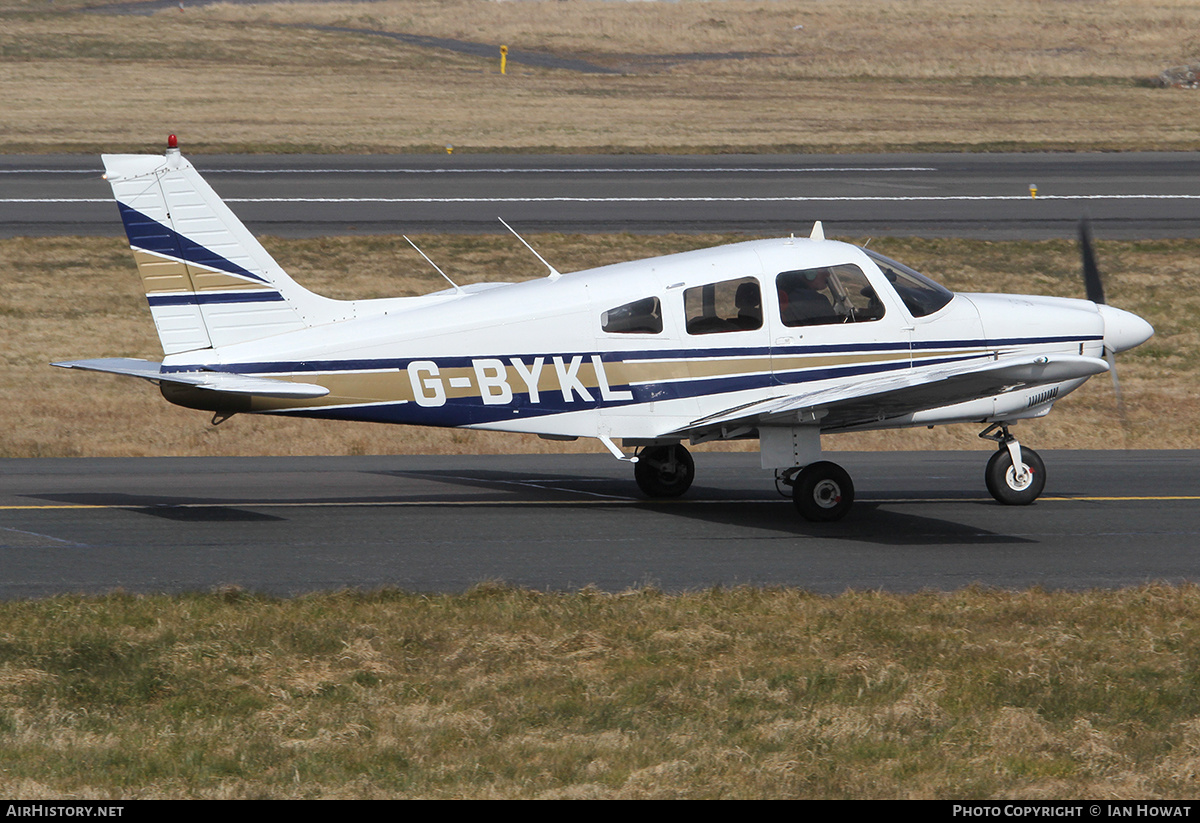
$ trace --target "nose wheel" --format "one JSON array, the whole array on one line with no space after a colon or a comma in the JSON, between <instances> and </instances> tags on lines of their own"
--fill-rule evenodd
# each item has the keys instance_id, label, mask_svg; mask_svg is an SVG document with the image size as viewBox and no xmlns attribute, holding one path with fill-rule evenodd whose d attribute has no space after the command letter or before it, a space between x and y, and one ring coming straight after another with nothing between
<instances>
[{"instance_id":1,"label":"nose wheel","mask_svg":"<svg viewBox=\"0 0 1200 823\"><path fill-rule=\"evenodd\" d=\"M1021 467L1016 468L1007 449L1001 449L994 453L988 462L985 472L985 481L990 494L999 502L1006 505L1027 505L1033 503L1043 491L1046 479L1044 463L1034 450L1027 448L1021 448Z\"/></svg>"},{"instance_id":2,"label":"nose wheel","mask_svg":"<svg viewBox=\"0 0 1200 823\"><path fill-rule=\"evenodd\" d=\"M1045 466L1038 453L1028 447L1022 447L1005 426L992 426L979 436L996 441L999 448L988 461L985 471L985 482L989 492L997 501L1005 505L1029 505L1039 497L1044 489L1046 478ZM1000 434L992 434L994 428L1000 428Z\"/></svg>"}]
</instances>

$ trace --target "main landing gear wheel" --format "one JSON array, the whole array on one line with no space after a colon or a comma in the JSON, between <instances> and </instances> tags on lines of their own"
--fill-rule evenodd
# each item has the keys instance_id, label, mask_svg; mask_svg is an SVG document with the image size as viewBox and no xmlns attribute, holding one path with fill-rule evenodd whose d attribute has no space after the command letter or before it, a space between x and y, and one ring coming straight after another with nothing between
<instances>
[{"instance_id":1,"label":"main landing gear wheel","mask_svg":"<svg viewBox=\"0 0 1200 823\"><path fill-rule=\"evenodd\" d=\"M832 462L822 461L805 466L795 477L792 490L794 506L805 519L814 522L831 522L839 520L847 514L854 501L854 488L850 476L843 468Z\"/></svg>"},{"instance_id":2,"label":"main landing gear wheel","mask_svg":"<svg viewBox=\"0 0 1200 823\"><path fill-rule=\"evenodd\" d=\"M1043 491L1046 479L1044 463L1038 454L1033 450L1023 446L1020 448L1021 462L1025 464L1025 471L1018 472L1014 467L1012 458L1008 449L1003 446L988 460L985 472L985 479L988 490L997 501L1006 505L1027 505L1033 503Z\"/></svg>"},{"instance_id":3,"label":"main landing gear wheel","mask_svg":"<svg viewBox=\"0 0 1200 823\"><path fill-rule=\"evenodd\" d=\"M638 462L634 464L634 475L638 486L648 496L654 498L681 496L690 488L694 478L694 461L687 449L680 444L668 446L655 446L644 449L638 454Z\"/></svg>"}]
</instances>

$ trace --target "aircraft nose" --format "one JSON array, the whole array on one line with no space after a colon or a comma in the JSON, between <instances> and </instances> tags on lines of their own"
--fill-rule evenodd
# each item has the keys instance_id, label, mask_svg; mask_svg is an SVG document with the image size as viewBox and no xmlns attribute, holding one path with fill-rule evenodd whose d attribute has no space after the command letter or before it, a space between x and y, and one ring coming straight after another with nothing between
<instances>
[{"instance_id":1,"label":"aircraft nose","mask_svg":"<svg viewBox=\"0 0 1200 823\"><path fill-rule=\"evenodd\" d=\"M1103 341L1105 348L1115 352L1121 352L1135 347L1147 341L1154 333L1153 327L1144 319L1130 312L1105 305L1098 305L1097 308L1104 322L1104 332Z\"/></svg>"}]
</instances>

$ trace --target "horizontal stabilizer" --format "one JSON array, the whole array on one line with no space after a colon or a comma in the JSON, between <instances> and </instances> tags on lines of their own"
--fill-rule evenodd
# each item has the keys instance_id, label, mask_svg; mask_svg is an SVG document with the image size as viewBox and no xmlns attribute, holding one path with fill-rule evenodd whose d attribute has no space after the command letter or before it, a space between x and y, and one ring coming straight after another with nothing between
<instances>
[{"instance_id":1,"label":"horizontal stabilizer","mask_svg":"<svg viewBox=\"0 0 1200 823\"><path fill-rule=\"evenodd\" d=\"M223 372L202 370L192 371L163 371L160 363L130 358L104 358L98 359L59 362L51 364L58 367L108 373L134 377L160 383L173 383L201 389L235 394L282 398L313 398L328 395L330 391L323 386Z\"/></svg>"}]
</instances>

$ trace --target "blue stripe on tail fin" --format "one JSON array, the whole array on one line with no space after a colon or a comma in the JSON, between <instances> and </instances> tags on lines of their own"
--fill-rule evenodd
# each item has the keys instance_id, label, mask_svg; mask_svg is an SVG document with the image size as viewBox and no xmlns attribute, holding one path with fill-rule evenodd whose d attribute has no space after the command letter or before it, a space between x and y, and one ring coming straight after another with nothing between
<instances>
[{"instance_id":1,"label":"blue stripe on tail fin","mask_svg":"<svg viewBox=\"0 0 1200 823\"><path fill-rule=\"evenodd\" d=\"M266 283L265 279L253 273L128 206L117 202L128 238L132 247L188 262Z\"/></svg>"}]
</instances>

